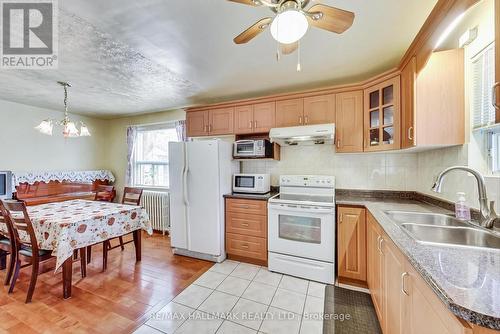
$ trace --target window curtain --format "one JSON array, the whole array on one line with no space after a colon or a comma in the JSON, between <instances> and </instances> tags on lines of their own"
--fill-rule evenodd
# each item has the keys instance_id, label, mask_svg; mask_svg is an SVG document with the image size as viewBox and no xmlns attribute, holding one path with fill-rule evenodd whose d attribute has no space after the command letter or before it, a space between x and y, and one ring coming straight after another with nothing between
<instances>
[{"instance_id":1,"label":"window curtain","mask_svg":"<svg viewBox=\"0 0 500 334\"><path fill-rule=\"evenodd\" d=\"M175 122L175 126L177 133L178 140L181 142L183 142L187 141L186 125L186 121L184 120L180 120L182 121L177 121Z\"/></svg>"},{"instance_id":2,"label":"window curtain","mask_svg":"<svg viewBox=\"0 0 500 334\"><path fill-rule=\"evenodd\" d=\"M129 186L133 185L133 170L134 162L133 164L134 154L134 149L136 141L137 135L137 127L133 126L131 126L127 128L127 161L126 180L126 184Z\"/></svg>"}]
</instances>

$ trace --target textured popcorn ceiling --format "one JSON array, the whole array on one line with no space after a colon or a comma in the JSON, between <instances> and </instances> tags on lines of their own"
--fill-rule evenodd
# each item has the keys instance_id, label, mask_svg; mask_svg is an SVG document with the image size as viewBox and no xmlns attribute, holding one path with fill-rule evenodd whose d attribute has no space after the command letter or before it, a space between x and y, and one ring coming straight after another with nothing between
<instances>
[{"instance_id":1,"label":"textured popcorn ceiling","mask_svg":"<svg viewBox=\"0 0 500 334\"><path fill-rule=\"evenodd\" d=\"M357 14L353 27L341 36L310 28L302 42L302 73L295 72L296 55L284 57L278 64L275 58L276 45L269 32L265 32L246 45L233 45L232 38L260 18L273 15L267 8L255 8L219 0L59 0L59 69L38 71L28 70L0 70L0 99L55 109L62 110L62 90L55 82L59 80L72 82L69 98L71 112L106 117L165 110L191 105L313 87L364 79L376 73L396 65L430 12L437 0L382 0L376 1L324 0L323 3L353 11Z\"/></svg>"}]
</instances>

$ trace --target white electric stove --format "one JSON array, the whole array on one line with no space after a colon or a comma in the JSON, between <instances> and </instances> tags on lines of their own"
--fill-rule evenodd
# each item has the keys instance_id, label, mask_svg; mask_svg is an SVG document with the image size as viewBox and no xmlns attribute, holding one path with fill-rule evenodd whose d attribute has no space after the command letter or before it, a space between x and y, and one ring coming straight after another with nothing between
<instances>
[{"instance_id":1,"label":"white electric stove","mask_svg":"<svg viewBox=\"0 0 500 334\"><path fill-rule=\"evenodd\" d=\"M335 250L335 178L331 176L297 175L282 175L280 179L280 193L269 200L268 209L268 262L269 270L325 283L333 284L335 279L335 268L334 264Z\"/></svg>"}]
</instances>

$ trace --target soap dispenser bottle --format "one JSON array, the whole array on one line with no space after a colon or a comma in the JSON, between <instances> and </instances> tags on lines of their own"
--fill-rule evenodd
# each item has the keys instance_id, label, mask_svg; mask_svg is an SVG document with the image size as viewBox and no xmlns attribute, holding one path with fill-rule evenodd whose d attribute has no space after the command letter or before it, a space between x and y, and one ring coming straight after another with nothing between
<instances>
[{"instance_id":1,"label":"soap dispenser bottle","mask_svg":"<svg viewBox=\"0 0 500 334\"><path fill-rule=\"evenodd\" d=\"M460 220L470 221L471 220L471 216L470 207L466 204L466 200L465 193L461 192L457 192L458 199L455 205L455 210L456 218Z\"/></svg>"}]
</instances>

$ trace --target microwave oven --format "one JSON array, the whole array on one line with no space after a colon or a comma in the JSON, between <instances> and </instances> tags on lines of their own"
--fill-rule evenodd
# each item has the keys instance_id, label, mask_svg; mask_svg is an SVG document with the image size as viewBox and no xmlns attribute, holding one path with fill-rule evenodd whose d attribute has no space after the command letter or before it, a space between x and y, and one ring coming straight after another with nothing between
<instances>
[{"instance_id":1,"label":"microwave oven","mask_svg":"<svg viewBox=\"0 0 500 334\"><path fill-rule=\"evenodd\" d=\"M257 140L239 140L234 143L233 157L237 158L272 158L273 154L273 144L269 140L263 139Z\"/></svg>"},{"instance_id":2,"label":"microwave oven","mask_svg":"<svg viewBox=\"0 0 500 334\"><path fill-rule=\"evenodd\" d=\"M233 192L238 193L263 194L270 193L270 174L233 174Z\"/></svg>"}]
</instances>

